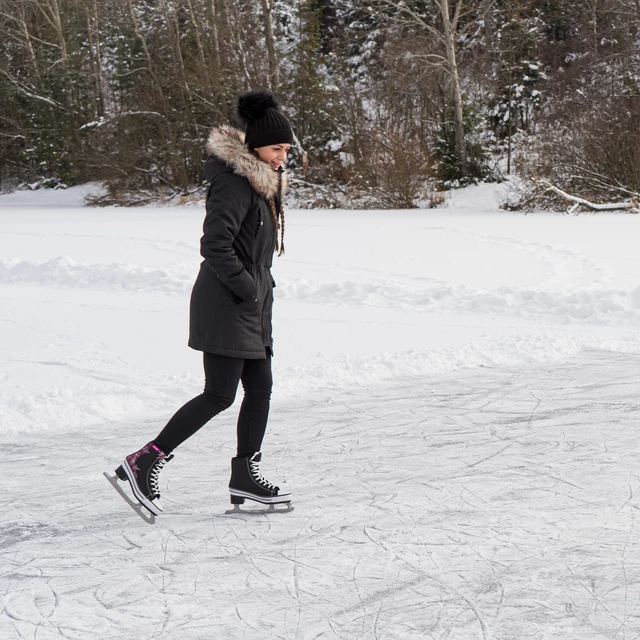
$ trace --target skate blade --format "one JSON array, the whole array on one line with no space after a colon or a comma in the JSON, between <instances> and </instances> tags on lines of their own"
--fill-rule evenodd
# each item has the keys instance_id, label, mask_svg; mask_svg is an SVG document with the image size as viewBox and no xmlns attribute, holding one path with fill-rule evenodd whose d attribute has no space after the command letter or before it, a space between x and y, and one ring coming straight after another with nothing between
<instances>
[{"instance_id":1,"label":"skate blade","mask_svg":"<svg viewBox=\"0 0 640 640\"><path fill-rule=\"evenodd\" d=\"M262 505L264 508L252 509L241 509L239 504L235 504L233 509L226 510L224 515L239 514L258 515L274 513L287 513L293 511L294 509L290 502L282 502L280 503L273 503L268 505L268 506L263 503L257 503ZM286 508L276 508L279 504Z\"/></svg>"},{"instance_id":2,"label":"skate blade","mask_svg":"<svg viewBox=\"0 0 640 640\"><path fill-rule=\"evenodd\" d=\"M151 513L144 505L131 499L119 484L119 480L117 476L104 471L103 475L120 495L134 511L142 519L149 524L155 524L155 514Z\"/></svg>"}]
</instances>

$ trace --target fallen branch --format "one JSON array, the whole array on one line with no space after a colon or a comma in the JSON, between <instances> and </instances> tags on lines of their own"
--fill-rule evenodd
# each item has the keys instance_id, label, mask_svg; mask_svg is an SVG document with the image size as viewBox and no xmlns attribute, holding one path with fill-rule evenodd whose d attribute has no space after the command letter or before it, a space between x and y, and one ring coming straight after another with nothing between
<instances>
[{"instance_id":1,"label":"fallen branch","mask_svg":"<svg viewBox=\"0 0 640 640\"><path fill-rule=\"evenodd\" d=\"M604 203L600 204L591 202L585 199L569 194L555 186L546 180L535 180L535 183L546 187L545 191L552 191L566 200L575 204L569 208L569 213L574 213L582 206L598 211L626 210L632 213L640 213L638 200L634 198L630 200L617 203Z\"/></svg>"}]
</instances>

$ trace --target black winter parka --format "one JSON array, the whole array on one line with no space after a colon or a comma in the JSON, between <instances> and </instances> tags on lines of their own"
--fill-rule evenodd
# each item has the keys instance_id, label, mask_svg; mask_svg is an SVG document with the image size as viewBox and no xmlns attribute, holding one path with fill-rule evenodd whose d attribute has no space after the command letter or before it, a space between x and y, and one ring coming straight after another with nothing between
<instances>
[{"instance_id":1,"label":"black winter parka","mask_svg":"<svg viewBox=\"0 0 640 640\"><path fill-rule=\"evenodd\" d=\"M211 131L206 148L210 156L205 163L205 176L210 182L206 203L206 214L201 242L201 254L204 259L191 294L189 346L196 350L238 358L265 359L268 348L273 354L272 321L273 291L275 284L270 272L277 233L267 199L275 197L280 203L286 184L284 171L277 172L253 154L244 143L244 133L231 127L218 127Z\"/></svg>"}]
</instances>

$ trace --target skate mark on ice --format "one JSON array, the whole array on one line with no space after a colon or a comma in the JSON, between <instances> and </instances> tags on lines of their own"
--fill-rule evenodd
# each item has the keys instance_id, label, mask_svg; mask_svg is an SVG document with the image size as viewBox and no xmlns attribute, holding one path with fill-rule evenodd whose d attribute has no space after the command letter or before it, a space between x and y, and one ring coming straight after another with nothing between
<instances>
[{"instance_id":1,"label":"skate mark on ice","mask_svg":"<svg viewBox=\"0 0 640 640\"><path fill-rule=\"evenodd\" d=\"M498 451L474 463L466 465L467 468L471 468L481 464L499 455L514 445L514 443L510 443Z\"/></svg>"},{"instance_id":2,"label":"skate mark on ice","mask_svg":"<svg viewBox=\"0 0 640 640\"><path fill-rule=\"evenodd\" d=\"M176 559L170 556L168 549L170 540L173 532L168 528L167 535L162 538L161 546L163 557L163 561L158 567L160 571L161 586L158 590L159 594L162 599L162 607L165 612L155 626L150 637L151 638L157 637L158 632L164 632L171 617L171 609L167 601L167 588L171 583L167 584L167 575L171 576L174 572L169 567L169 558L173 562L174 566L177 564Z\"/></svg>"},{"instance_id":3,"label":"skate mark on ice","mask_svg":"<svg viewBox=\"0 0 640 640\"><path fill-rule=\"evenodd\" d=\"M636 633L635 638L638 638L637 630L630 626L611 611L609 607L603 602L601 597L596 594L596 587L595 580L592 576L589 587L574 572L566 561L565 566L573 578L592 599L596 607L592 606L592 610L595 614L598 606L602 609L619 624L619 628ZM597 626L591 619L588 613L583 611L581 607L569 596L573 606L580 610L586 622L595 630L605 635L606 630Z\"/></svg>"},{"instance_id":4,"label":"skate mark on ice","mask_svg":"<svg viewBox=\"0 0 640 640\"><path fill-rule=\"evenodd\" d=\"M297 603L296 612L295 638L297 638L299 634L301 620L302 608L300 581L299 574L298 547L301 535L307 530L307 527L311 521L311 517L309 517L299 529L293 543L293 557L292 561L293 565L292 572L295 592L294 599Z\"/></svg>"},{"instance_id":5,"label":"skate mark on ice","mask_svg":"<svg viewBox=\"0 0 640 640\"><path fill-rule=\"evenodd\" d=\"M388 547L385 543L375 539L370 533L366 525L363 529L365 534L371 541L420 576L415 580L426 581L431 581L447 591L453 594L465 603L477 620L481 630L483 640L492 640L486 623L474 603L457 589L447 584L441 580L429 574L421 567L416 565L405 558L400 556L392 549Z\"/></svg>"},{"instance_id":6,"label":"skate mark on ice","mask_svg":"<svg viewBox=\"0 0 640 640\"><path fill-rule=\"evenodd\" d=\"M552 479L578 489L582 491L587 491L586 488L574 483L557 476L551 473L547 473L533 469L529 469L530 472L537 475L548 477ZM545 466L538 463L532 462L534 461L529 461L528 464L532 465L541 466Z\"/></svg>"},{"instance_id":7,"label":"skate mark on ice","mask_svg":"<svg viewBox=\"0 0 640 640\"><path fill-rule=\"evenodd\" d=\"M42 594L42 590L38 589L39 593L33 595L33 604L40 618L34 630L33 639L37 640L40 629L52 626L56 628L58 627L50 621L56 612L59 604L58 597L55 591L51 588L50 583L53 577L45 582L47 590L47 594Z\"/></svg>"},{"instance_id":8,"label":"skate mark on ice","mask_svg":"<svg viewBox=\"0 0 640 640\"><path fill-rule=\"evenodd\" d=\"M12 523L0 528L0 550L7 549L17 544L21 544L35 539L52 538L58 537L64 533L60 528L50 525L42 523Z\"/></svg>"}]
</instances>

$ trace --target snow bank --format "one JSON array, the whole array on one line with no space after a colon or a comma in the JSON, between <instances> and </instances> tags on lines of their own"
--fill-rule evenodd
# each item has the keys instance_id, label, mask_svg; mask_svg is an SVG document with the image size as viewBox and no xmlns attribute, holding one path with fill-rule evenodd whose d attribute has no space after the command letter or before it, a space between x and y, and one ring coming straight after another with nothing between
<instances>
[{"instance_id":1,"label":"snow bank","mask_svg":"<svg viewBox=\"0 0 640 640\"><path fill-rule=\"evenodd\" d=\"M48 287L114 291L123 290L150 293L183 294L190 289L193 283L192 275L182 273L174 268L163 269L143 267L135 265L118 263L104 264L87 264L79 263L67 256L60 256L43 262L10 259L0 260L0 284L20 284L39 285Z\"/></svg>"},{"instance_id":2,"label":"snow bank","mask_svg":"<svg viewBox=\"0 0 640 640\"><path fill-rule=\"evenodd\" d=\"M390 279L377 282L360 282L355 280L319 281L300 278L293 280L279 280L276 294L278 298L321 305L343 305L420 310L431 313L468 313L494 315L507 315L526 318L542 318L563 323L579 323L640 326L640 287L631 291L603 289L582 289L571 292L513 287L500 287L489 291L467 286L442 285L426 287L406 285ZM190 292L193 282L191 263L164 268L154 268L122 263L100 264L86 264L77 262L67 256L60 256L44 262L10 259L0 260L0 284L24 284L63 288L185 295Z\"/></svg>"},{"instance_id":3,"label":"snow bank","mask_svg":"<svg viewBox=\"0 0 640 640\"><path fill-rule=\"evenodd\" d=\"M58 432L111 422L157 422L160 427L182 404L202 391L202 377L184 372L177 376L129 367L100 347L71 352L68 344L61 344L57 350L42 349L48 359L29 362L32 377L41 379L45 368L57 381L54 385L37 384L35 380L28 386L19 385L11 394L0 393L0 422L5 433L19 433ZM275 403L303 395L320 391L319 399L331 402L334 393L353 387L371 385L386 380L428 377L464 369L562 361L588 350L623 352L640 352L640 341L614 340L586 335L568 336L543 333L539 335L511 335L498 340L486 340L443 349L413 350L369 356L353 357L345 353L336 358L297 366L282 365L276 357L274 361L274 377L277 381L273 396ZM429 393L427 381L424 394ZM240 393L236 405L241 401Z\"/></svg>"},{"instance_id":4,"label":"snow bank","mask_svg":"<svg viewBox=\"0 0 640 640\"><path fill-rule=\"evenodd\" d=\"M587 350L599 350L632 352L634 348L629 343L586 335L566 336L543 333L539 335L513 335L497 340L470 343L460 347L450 347L438 350L412 350L355 358L345 354L328 363L279 369L277 363L273 366L281 378L279 386L281 394L285 396L316 389L341 390L354 385L365 385L385 380L419 376L427 377L458 370L497 366L511 366L564 360ZM634 347L640 352L640 341Z\"/></svg>"},{"instance_id":5,"label":"snow bank","mask_svg":"<svg viewBox=\"0 0 640 640\"><path fill-rule=\"evenodd\" d=\"M103 189L102 184L96 182L63 189L49 189L43 188L31 189L22 189L0 195L0 208L54 208L58 209L81 208L85 207L85 200L88 196L102 193Z\"/></svg>"}]
</instances>

